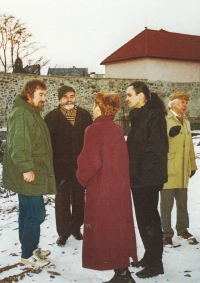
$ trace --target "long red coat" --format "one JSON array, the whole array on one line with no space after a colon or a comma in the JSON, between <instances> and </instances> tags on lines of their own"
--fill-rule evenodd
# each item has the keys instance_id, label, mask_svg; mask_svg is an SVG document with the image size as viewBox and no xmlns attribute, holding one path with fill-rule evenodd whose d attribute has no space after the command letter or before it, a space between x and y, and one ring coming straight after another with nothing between
<instances>
[{"instance_id":1,"label":"long red coat","mask_svg":"<svg viewBox=\"0 0 200 283\"><path fill-rule=\"evenodd\" d=\"M79 181L86 189L86 198L84 222L84 231L82 261L83 267L98 270L105 270L125 268L130 265L129 256L137 263L136 242L134 227L130 188L129 169L129 160L127 148L121 127L117 124L113 122L113 116L100 116L85 130L84 146L82 151L78 158L78 169L76 175Z\"/></svg>"}]
</instances>

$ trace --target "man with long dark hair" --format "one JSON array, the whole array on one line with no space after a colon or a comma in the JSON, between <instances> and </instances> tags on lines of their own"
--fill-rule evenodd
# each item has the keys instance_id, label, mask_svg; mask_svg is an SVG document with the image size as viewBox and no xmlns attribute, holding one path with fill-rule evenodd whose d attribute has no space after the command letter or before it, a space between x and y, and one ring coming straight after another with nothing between
<instances>
[{"instance_id":1,"label":"man with long dark hair","mask_svg":"<svg viewBox=\"0 0 200 283\"><path fill-rule=\"evenodd\" d=\"M162 261L163 246L162 239L162 232L160 218L157 208L158 203L159 193L162 189L164 184L167 180L167 161L168 143L165 118L166 110L163 102L156 93L150 93L148 86L142 82L138 81L129 85L126 94L126 101L131 109L130 114L131 126L127 140L130 162L130 175L131 187L138 226L145 250L143 258L136 264L131 264L136 267L144 267L144 269L135 274L140 278L146 278L156 276L164 273Z\"/></svg>"}]
</instances>

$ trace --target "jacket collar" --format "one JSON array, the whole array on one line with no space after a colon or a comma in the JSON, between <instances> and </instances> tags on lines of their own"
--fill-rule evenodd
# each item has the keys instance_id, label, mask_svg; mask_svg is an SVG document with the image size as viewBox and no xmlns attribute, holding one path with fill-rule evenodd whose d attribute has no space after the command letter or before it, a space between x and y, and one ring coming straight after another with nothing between
<instances>
[{"instance_id":1,"label":"jacket collar","mask_svg":"<svg viewBox=\"0 0 200 283\"><path fill-rule=\"evenodd\" d=\"M60 110L60 105L58 105L56 109L55 107L55 112L57 117L61 117L59 119L62 123L66 123L70 125L71 127L75 128L80 122L81 120L82 122L81 114L82 116L82 112L79 110L81 109L78 105L77 108L77 112L75 120L75 122L74 126L70 123L71 122L67 120Z\"/></svg>"},{"instance_id":2,"label":"jacket collar","mask_svg":"<svg viewBox=\"0 0 200 283\"><path fill-rule=\"evenodd\" d=\"M114 120L114 116L109 115L111 116L105 116L101 115L99 116L95 119L93 123L96 123L105 121L109 121L109 120L113 121Z\"/></svg>"},{"instance_id":3,"label":"jacket collar","mask_svg":"<svg viewBox=\"0 0 200 283\"><path fill-rule=\"evenodd\" d=\"M150 108L153 108L152 104L150 100L148 100L145 104L145 105L140 108L137 108L130 110L130 119L134 118L136 116L140 115L142 117L146 116L146 115Z\"/></svg>"},{"instance_id":4,"label":"jacket collar","mask_svg":"<svg viewBox=\"0 0 200 283\"><path fill-rule=\"evenodd\" d=\"M21 106L25 108L31 112L34 113L40 114L40 109L32 105L26 101L22 99L20 95L17 95L14 100L13 107L14 108L18 106Z\"/></svg>"},{"instance_id":5,"label":"jacket collar","mask_svg":"<svg viewBox=\"0 0 200 283\"><path fill-rule=\"evenodd\" d=\"M174 113L169 109L167 114L167 118L172 119L170 118L174 118L177 119ZM188 121L189 121L186 115L184 113L182 116L183 120L184 119Z\"/></svg>"}]
</instances>

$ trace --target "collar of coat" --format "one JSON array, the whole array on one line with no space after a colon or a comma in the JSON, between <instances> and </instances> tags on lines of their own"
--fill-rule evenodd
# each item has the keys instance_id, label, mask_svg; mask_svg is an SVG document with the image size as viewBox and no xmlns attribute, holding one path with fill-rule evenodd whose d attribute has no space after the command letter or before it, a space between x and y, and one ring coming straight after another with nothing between
<instances>
[{"instance_id":1,"label":"collar of coat","mask_svg":"<svg viewBox=\"0 0 200 283\"><path fill-rule=\"evenodd\" d=\"M145 104L145 105L140 108L131 109L130 112L130 118L134 117L138 115L141 115L141 117L146 116L146 114L149 110L149 109L153 108L151 109L155 108L153 109L159 109L157 108L154 106L153 106L151 101L149 99Z\"/></svg>"},{"instance_id":2,"label":"collar of coat","mask_svg":"<svg viewBox=\"0 0 200 283\"><path fill-rule=\"evenodd\" d=\"M107 116L106 116L101 115L97 117L93 122L94 123L102 122L111 120L112 121L114 120L114 116L111 115Z\"/></svg>"},{"instance_id":3,"label":"collar of coat","mask_svg":"<svg viewBox=\"0 0 200 283\"><path fill-rule=\"evenodd\" d=\"M24 107L25 108L31 112L33 112L39 114L40 114L40 111L42 111L38 108L32 105L26 101L22 99L23 98L19 95L17 95L14 100L13 107L14 108L18 106Z\"/></svg>"},{"instance_id":4,"label":"collar of coat","mask_svg":"<svg viewBox=\"0 0 200 283\"><path fill-rule=\"evenodd\" d=\"M177 119L175 114L169 109L167 113L167 118L170 118L168 119L173 118ZM183 120L185 120L189 121L186 115L184 114L180 115L182 116Z\"/></svg>"}]
</instances>

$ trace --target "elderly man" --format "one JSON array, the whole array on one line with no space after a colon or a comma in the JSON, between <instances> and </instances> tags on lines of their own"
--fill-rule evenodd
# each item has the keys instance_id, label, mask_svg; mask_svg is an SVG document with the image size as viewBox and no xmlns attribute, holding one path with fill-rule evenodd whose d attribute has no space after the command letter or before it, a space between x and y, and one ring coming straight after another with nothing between
<instances>
[{"instance_id":1,"label":"elderly man","mask_svg":"<svg viewBox=\"0 0 200 283\"><path fill-rule=\"evenodd\" d=\"M164 184L164 189L160 192L161 196L161 201L160 206L162 227L163 231L163 245L173 245L172 239L174 232L171 226L171 212L173 207L174 199L176 200L177 211L176 228L178 236L189 241L190 244L196 244L197 242L195 238L188 232L187 228L189 228L189 220L187 208L187 190L189 178L194 175L197 168L195 161L195 154L191 135L190 122L184 113L186 111L190 97L189 95L181 92L178 92L169 96L169 109L166 118L169 144L168 163L168 182Z\"/></svg>"},{"instance_id":2,"label":"elderly man","mask_svg":"<svg viewBox=\"0 0 200 283\"><path fill-rule=\"evenodd\" d=\"M76 178L77 164L77 158L83 147L83 142L85 129L92 123L92 117L86 110L76 105L75 90L71 86L63 85L58 90L59 107L51 111L45 116L45 120L49 129L52 143L54 168L55 172L57 187L58 190L55 201L55 207L57 231L59 236L57 240L57 245L61 246L65 245L68 238L71 234L78 240L82 240L82 235L79 228L82 226L84 217L84 197L85 191Z\"/></svg>"},{"instance_id":3,"label":"elderly man","mask_svg":"<svg viewBox=\"0 0 200 283\"><path fill-rule=\"evenodd\" d=\"M47 126L39 112L43 110L46 97L46 84L42 81L38 79L33 79L26 82L20 94L15 97L12 110L7 125L7 140L3 163L3 184L5 188L14 192L18 193L19 207L19 237L21 244L22 251L21 260L23 264L33 265L39 267L47 265L51 262L45 258L51 251L43 251L38 248L40 233L40 225L45 219L45 207L43 195L56 193L56 186L53 165L53 158L50 138Z\"/></svg>"}]
</instances>

